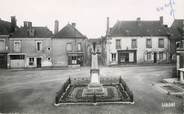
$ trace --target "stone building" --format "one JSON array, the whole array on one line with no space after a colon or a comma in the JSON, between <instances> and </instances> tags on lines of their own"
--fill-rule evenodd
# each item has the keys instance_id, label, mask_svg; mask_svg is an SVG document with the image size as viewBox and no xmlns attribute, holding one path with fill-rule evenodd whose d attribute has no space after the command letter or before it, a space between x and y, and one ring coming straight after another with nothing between
<instances>
[{"instance_id":1,"label":"stone building","mask_svg":"<svg viewBox=\"0 0 184 114\"><path fill-rule=\"evenodd\" d=\"M52 52L52 45L51 40L52 32L46 27L34 27L32 26L32 22L24 21L24 26L20 28L13 34L11 36L9 39L9 46L8 63L8 67L11 68L20 68L31 67L29 68L36 67L41 67L52 66L52 57L53 59Z\"/></svg>"},{"instance_id":2,"label":"stone building","mask_svg":"<svg viewBox=\"0 0 184 114\"><path fill-rule=\"evenodd\" d=\"M86 54L86 58L87 62L86 60L86 65L89 65L87 66L91 65L91 54L92 50L94 50L94 49L93 49L92 49L95 44L95 47L95 52L99 53L98 54L98 64L101 65L105 65L105 64L102 47L103 46L102 42L102 38L90 38L92 39L88 39L86 43L86 50L87 50Z\"/></svg>"},{"instance_id":3,"label":"stone building","mask_svg":"<svg viewBox=\"0 0 184 114\"><path fill-rule=\"evenodd\" d=\"M138 63L165 63L169 62L170 52L170 46L169 31L167 27L163 23L163 17L160 17L160 20L150 21L143 21L139 18L138 17L136 21L117 21L115 25L111 28L107 28L106 47L105 54L106 52L106 64L109 65L117 64ZM107 19L107 25L109 25L109 19Z\"/></svg>"},{"instance_id":4,"label":"stone building","mask_svg":"<svg viewBox=\"0 0 184 114\"><path fill-rule=\"evenodd\" d=\"M86 53L85 47L85 43L87 38L76 29L76 24L74 23L70 24L68 24L64 27L57 33L55 35L52 39L53 53L53 66L82 66L84 65L86 60L85 59L85 51Z\"/></svg>"},{"instance_id":5,"label":"stone building","mask_svg":"<svg viewBox=\"0 0 184 114\"><path fill-rule=\"evenodd\" d=\"M176 64L177 72L177 76L179 80L183 83L184 83L184 40L181 40L177 42L177 46L176 51L177 56L176 59L177 57L176 61L177 60Z\"/></svg>"},{"instance_id":6,"label":"stone building","mask_svg":"<svg viewBox=\"0 0 184 114\"><path fill-rule=\"evenodd\" d=\"M177 50L176 46L177 48L176 44L177 44L182 40L183 32L184 34L183 30L184 32L183 28L184 24L184 20L182 19L175 19L170 28L168 29L170 29L170 33L171 47L172 61L175 62L176 62L176 48Z\"/></svg>"},{"instance_id":7,"label":"stone building","mask_svg":"<svg viewBox=\"0 0 184 114\"><path fill-rule=\"evenodd\" d=\"M15 16L11 16L11 22L5 21L0 19L0 68L7 68L8 64L7 57L8 59L9 47L9 36L17 29L18 29L17 25L16 24L16 20Z\"/></svg>"}]
</instances>

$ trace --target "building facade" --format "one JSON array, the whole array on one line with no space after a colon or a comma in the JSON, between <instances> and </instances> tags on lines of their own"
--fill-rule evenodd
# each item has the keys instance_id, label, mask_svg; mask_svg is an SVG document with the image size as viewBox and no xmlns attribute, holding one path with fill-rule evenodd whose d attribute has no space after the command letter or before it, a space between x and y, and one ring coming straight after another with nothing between
<instances>
[{"instance_id":1,"label":"building facade","mask_svg":"<svg viewBox=\"0 0 184 114\"><path fill-rule=\"evenodd\" d=\"M87 50L86 54L86 58L87 62L86 60L86 65L90 66L91 64L91 54L94 49L92 48L95 47L95 52L97 52L98 56L98 64L101 65L105 65L104 57L102 49L102 44L103 46L102 42L102 38L90 38L92 39L88 39L86 43L86 52Z\"/></svg>"},{"instance_id":2,"label":"building facade","mask_svg":"<svg viewBox=\"0 0 184 114\"><path fill-rule=\"evenodd\" d=\"M165 63L169 62L170 52L170 44L169 33L168 28L164 25L163 24L163 16L162 18L161 16L159 21L141 21L138 17L136 21L118 21L109 31L106 38L106 50L107 56L106 61L107 65L119 64L140 63Z\"/></svg>"},{"instance_id":3,"label":"building facade","mask_svg":"<svg viewBox=\"0 0 184 114\"><path fill-rule=\"evenodd\" d=\"M8 39L9 35L0 35L0 68L7 68L8 63L7 60L9 50L8 47Z\"/></svg>"},{"instance_id":4,"label":"building facade","mask_svg":"<svg viewBox=\"0 0 184 114\"><path fill-rule=\"evenodd\" d=\"M9 46L8 63L8 67L11 68L22 68L45 67L52 66L52 45L51 40L52 32L46 27L32 27L32 23L30 22L25 21L24 24L24 26L17 30L9 39Z\"/></svg>"},{"instance_id":5,"label":"building facade","mask_svg":"<svg viewBox=\"0 0 184 114\"><path fill-rule=\"evenodd\" d=\"M8 66L8 59L7 61L9 50L9 37L14 31L15 33L16 28L17 30L18 28L16 24L16 18L15 16L11 16L11 22L5 21L0 19L0 68L7 68Z\"/></svg>"},{"instance_id":6,"label":"building facade","mask_svg":"<svg viewBox=\"0 0 184 114\"><path fill-rule=\"evenodd\" d=\"M177 60L176 65L177 73L177 77L183 84L184 82L184 40L181 40L177 42L176 55L176 62Z\"/></svg>"},{"instance_id":7,"label":"building facade","mask_svg":"<svg viewBox=\"0 0 184 114\"><path fill-rule=\"evenodd\" d=\"M86 37L79 32L76 28L76 24L74 23L70 24L68 24L64 27L57 33L55 35L52 39L53 53L53 66L82 66L84 65L86 60L85 57L86 57L85 54L86 52L85 47Z\"/></svg>"}]
</instances>

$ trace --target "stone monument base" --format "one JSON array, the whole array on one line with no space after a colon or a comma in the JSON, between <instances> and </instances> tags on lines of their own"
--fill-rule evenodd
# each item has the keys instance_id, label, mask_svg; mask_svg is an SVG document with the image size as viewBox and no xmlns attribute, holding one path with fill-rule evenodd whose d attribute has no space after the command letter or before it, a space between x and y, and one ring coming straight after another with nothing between
<instances>
[{"instance_id":1,"label":"stone monument base","mask_svg":"<svg viewBox=\"0 0 184 114\"><path fill-rule=\"evenodd\" d=\"M83 89L82 96L83 97L90 97L95 95L96 96L103 96L101 97L106 96L107 96L107 89L102 86L102 84L98 84L94 83L95 84L91 83L90 83L87 88Z\"/></svg>"}]
</instances>

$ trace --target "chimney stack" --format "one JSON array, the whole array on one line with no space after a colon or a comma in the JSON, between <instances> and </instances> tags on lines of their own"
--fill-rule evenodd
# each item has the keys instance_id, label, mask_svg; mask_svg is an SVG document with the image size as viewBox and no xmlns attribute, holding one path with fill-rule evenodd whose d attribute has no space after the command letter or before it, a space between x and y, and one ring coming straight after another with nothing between
<instances>
[{"instance_id":1,"label":"chimney stack","mask_svg":"<svg viewBox=\"0 0 184 114\"><path fill-rule=\"evenodd\" d=\"M59 29L59 21L57 20L55 20L54 30L54 34L58 33Z\"/></svg>"},{"instance_id":2,"label":"chimney stack","mask_svg":"<svg viewBox=\"0 0 184 114\"><path fill-rule=\"evenodd\" d=\"M15 16L11 16L11 33L15 32L16 26L17 28L16 17Z\"/></svg>"},{"instance_id":3,"label":"chimney stack","mask_svg":"<svg viewBox=\"0 0 184 114\"><path fill-rule=\"evenodd\" d=\"M107 37L110 33L109 22L109 17L107 17L107 23L106 21L107 26L106 31L106 35Z\"/></svg>"},{"instance_id":4,"label":"chimney stack","mask_svg":"<svg viewBox=\"0 0 184 114\"><path fill-rule=\"evenodd\" d=\"M160 16L160 23L163 24L163 16Z\"/></svg>"},{"instance_id":5,"label":"chimney stack","mask_svg":"<svg viewBox=\"0 0 184 114\"><path fill-rule=\"evenodd\" d=\"M138 16L137 21L141 21L141 18L139 17Z\"/></svg>"},{"instance_id":6,"label":"chimney stack","mask_svg":"<svg viewBox=\"0 0 184 114\"><path fill-rule=\"evenodd\" d=\"M72 25L75 29L76 26L76 23L73 22Z\"/></svg>"},{"instance_id":7,"label":"chimney stack","mask_svg":"<svg viewBox=\"0 0 184 114\"><path fill-rule=\"evenodd\" d=\"M32 26L32 22L26 21L22 22L24 23L24 27L26 28L30 28L31 30Z\"/></svg>"},{"instance_id":8,"label":"chimney stack","mask_svg":"<svg viewBox=\"0 0 184 114\"><path fill-rule=\"evenodd\" d=\"M139 17L135 20L137 20L137 25L140 26L141 24L140 20L141 22L141 18Z\"/></svg>"},{"instance_id":9,"label":"chimney stack","mask_svg":"<svg viewBox=\"0 0 184 114\"><path fill-rule=\"evenodd\" d=\"M32 22L27 22L28 24L28 28L31 29L32 27Z\"/></svg>"}]
</instances>

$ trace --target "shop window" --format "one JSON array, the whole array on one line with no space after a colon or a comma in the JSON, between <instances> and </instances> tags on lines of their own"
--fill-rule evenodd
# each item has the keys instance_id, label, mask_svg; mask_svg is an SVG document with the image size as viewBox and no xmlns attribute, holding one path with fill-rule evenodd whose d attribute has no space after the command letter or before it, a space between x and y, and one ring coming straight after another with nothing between
<instances>
[{"instance_id":1,"label":"shop window","mask_svg":"<svg viewBox=\"0 0 184 114\"><path fill-rule=\"evenodd\" d=\"M77 64L77 57L76 56L72 56L72 64Z\"/></svg>"},{"instance_id":2,"label":"shop window","mask_svg":"<svg viewBox=\"0 0 184 114\"><path fill-rule=\"evenodd\" d=\"M112 61L116 61L116 53L112 53Z\"/></svg>"},{"instance_id":3,"label":"shop window","mask_svg":"<svg viewBox=\"0 0 184 114\"><path fill-rule=\"evenodd\" d=\"M163 52L159 52L159 60L163 60Z\"/></svg>"},{"instance_id":4,"label":"shop window","mask_svg":"<svg viewBox=\"0 0 184 114\"><path fill-rule=\"evenodd\" d=\"M26 57L23 55L10 55L10 59L13 60L17 60L24 59Z\"/></svg>"},{"instance_id":5,"label":"shop window","mask_svg":"<svg viewBox=\"0 0 184 114\"><path fill-rule=\"evenodd\" d=\"M148 52L147 55L147 60L151 60L151 52Z\"/></svg>"},{"instance_id":6,"label":"shop window","mask_svg":"<svg viewBox=\"0 0 184 114\"><path fill-rule=\"evenodd\" d=\"M29 64L30 66L34 65L34 58L29 58Z\"/></svg>"}]
</instances>

